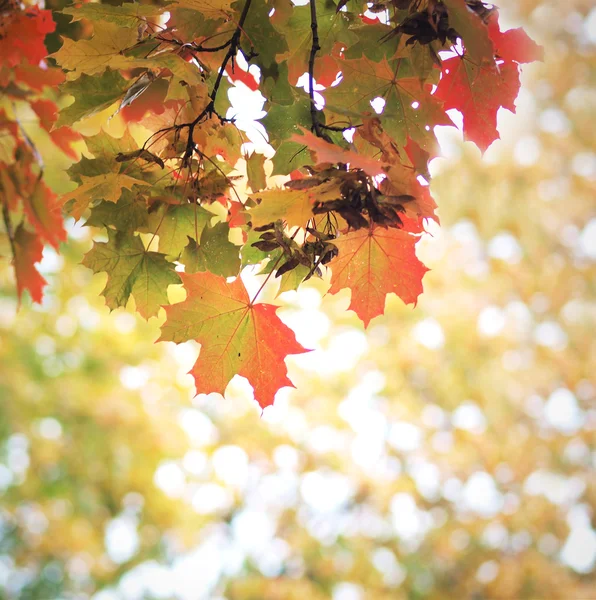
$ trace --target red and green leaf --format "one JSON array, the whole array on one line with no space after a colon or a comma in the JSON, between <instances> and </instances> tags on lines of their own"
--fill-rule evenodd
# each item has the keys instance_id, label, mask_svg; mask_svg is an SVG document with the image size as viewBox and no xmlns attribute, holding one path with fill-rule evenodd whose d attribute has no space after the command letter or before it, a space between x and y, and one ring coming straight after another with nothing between
<instances>
[{"instance_id":1,"label":"red and green leaf","mask_svg":"<svg viewBox=\"0 0 596 600\"><path fill-rule=\"evenodd\" d=\"M208 273L180 274L187 293L187 299L181 303L166 307L167 320L162 327L161 341L172 341L178 343L193 339L202 344L199 357L191 372L195 379L197 393L217 392L223 394L229 381L237 374L247 378L254 390L255 397L263 409L272 404L277 391L284 386L294 386L288 377L284 360L287 355L302 353L306 351L295 339L294 333L276 316L277 307L267 304L253 304L240 278L228 283L224 278Z\"/></svg>"}]
</instances>

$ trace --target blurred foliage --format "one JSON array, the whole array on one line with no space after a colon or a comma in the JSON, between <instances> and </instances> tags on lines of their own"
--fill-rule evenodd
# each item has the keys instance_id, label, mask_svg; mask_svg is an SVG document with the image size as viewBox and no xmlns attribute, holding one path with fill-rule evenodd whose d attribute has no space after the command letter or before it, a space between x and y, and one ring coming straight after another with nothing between
<instances>
[{"instance_id":1,"label":"blurred foliage","mask_svg":"<svg viewBox=\"0 0 596 600\"><path fill-rule=\"evenodd\" d=\"M386 316L374 320L366 335L346 307L347 295L320 297L326 286L317 281L300 294L286 294L284 317L303 343L318 350L288 361L297 390L285 390L262 416L241 379L233 380L224 399L216 395L192 397L189 370L198 352L196 345L151 344L158 336L157 323L146 323L124 311L108 312L98 295L104 281L77 264L90 244L85 228L73 227L62 257L46 252L43 267L52 287L43 305L16 310L10 269L2 265L0 288L0 596L4 600L139 599L318 600L589 599L596 598L596 442L596 134L596 14L588 0L505 0L500 5L511 27L521 24L546 47L546 63L527 67L518 117L502 115L503 137L482 159L474 148L445 133L446 158L435 161L433 185L441 208L442 229L419 245L430 271L419 307L411 311L391 298Z\"/></svg>"}]
</instances>

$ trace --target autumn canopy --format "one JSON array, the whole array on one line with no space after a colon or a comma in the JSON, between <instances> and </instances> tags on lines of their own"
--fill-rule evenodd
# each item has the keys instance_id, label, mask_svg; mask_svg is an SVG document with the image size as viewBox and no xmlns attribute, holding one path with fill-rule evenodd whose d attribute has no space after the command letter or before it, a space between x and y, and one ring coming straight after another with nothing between
<instances>
[{"instance_id":1,"label":"autumn canopy","mask_svg":"<svg viewBox=\"0 0 596 600\"><path fill-rule=\"evenodd\" d=\"M351 305L366 326L384 311L386 295L394 292L406 303L416 303L426 269L414 249L428 219L438 220L429 186L428 162L439 153L434 127L452 125L452 108L462 116L464 137L485 151L497 137L497 112L501 107L515 112L521 64L541 59L542 51L521 29L501 31L497 9L478 0L390 0L372 5L358 0L312 0L295 4L289 0L176 0L161 4L78 4L64 10L61 19L72 19L72 37L61 36L61 48L48 55L47 36L56 30L52 11L9 6L0 18L0 203L16 276L16 293L41 303L46 282L36 269L45 244L58 249L66 240L65 215L104 231L82 264L108 277L103 294L110 309L125 306L131 297L143 318L155 317L163 305L167 316L160 339L180 343L194 338L202 348L193 372L198 392L223 392L235 373L248 378L262 407L272 404L276 390L291 383L286 374L284 356L305 351L276 314L276 306L260 302L261 289L249 294L239 275L246 266L280 283L280 291L295 289L312 276L330 277L330 293L351 289ZM264 96L266 115L260 121L271 148L271 162L253 151L228 92L233 88ZM45 167L47 156L59 152L70 162L71 192L59 195ZM182 284L187 294L185 301L169 305L168 286ZM124 123L119 137L107 132L111 119ZM101 118L105 126L92 133L91 123Z\"/></svg>"}]
</instances>

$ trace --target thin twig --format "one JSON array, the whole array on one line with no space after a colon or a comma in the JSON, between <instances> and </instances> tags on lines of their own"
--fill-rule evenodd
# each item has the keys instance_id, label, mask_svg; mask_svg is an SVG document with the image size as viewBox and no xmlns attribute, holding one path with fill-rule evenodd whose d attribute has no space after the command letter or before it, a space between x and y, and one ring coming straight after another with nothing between
<instances>
[{"instance_id":1,"label":"thin twig","mask_svg":"<svg viewBox=\"0 0 596 600\"><path fill-rule=\"evenodd\" d=\"M319 126L322 129L330 131L339 132L344 132L353 129L358 128L362 126L362 124L343 126L327 125L320 123Z\"/></svg>"},{"instance_id":2,"label":"thin twig","mask_svg":"<svg viewBox=\"0 0 596 600\"><path fill-rule=\"evenodd\" d=\"M276 261L273 267L266 277L264 281L256 293L251 301L250 300L249 306L253 307L257 299L263 289L271 277L271 276L276 269L282 258L286 255L282 252ZM300 230L298 226L295 232L291 235L290 241L293 241Z\"/></svg>"}]
</instances>

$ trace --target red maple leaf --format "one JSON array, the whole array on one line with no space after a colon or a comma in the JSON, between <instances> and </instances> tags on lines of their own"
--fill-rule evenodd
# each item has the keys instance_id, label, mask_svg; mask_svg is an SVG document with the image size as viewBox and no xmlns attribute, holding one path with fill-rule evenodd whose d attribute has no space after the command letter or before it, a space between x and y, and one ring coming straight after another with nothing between
<instances>
[{"instance_id":1,"label":"red maple leaf","mask_svg":"<svg viewBox=\"0 0 596 600\"><path fill-rule=\"evenodd\" d=\"M16 230L14 238L14 258L13 262L16 276L17 290L18 297L20 302L24 290L28 290L33 301L37 303L41 303L43 295L43 287L47 284L46 280L42 277L35 267L35 263L39 262L42 258L43 244L36 235L27 231L21 223Z\"/></svg>"},{"instance_id":2,"label":"red maple leaf","mask_svg":"<svg viewBox=\"0 0 596 600\"><path fill-rule=\"evenodd\" d=\"M162 115L166 109L170 109L174 105L178 106L178 103L171 101L165 102L166 95L168 90L167 86L159 85L155 83L150 85L132 102L120 110L121 117L127 122L141 122L148 113L155 115Z\"/></svg>"},{"instance_id":3,"label":"red maple leaf","mask_svg":"<svg viewBox=\"0 0 596 600\"><path fill-rule=\"evenodd\" d=\"M250 90L255 91L259 89L259 84L251 73L242 69L235 65L233 69L229 65L226 69L226 74L230 77L231 81L235 83L240 82L247 86Z\"/></svg>"},{"instance_id":4,"label":"red maple leaf","mask_svg":"<svg viewBox=\"0 0 596 600\"><path fill-rule=\"evenodd\" d=\"M201 344L200 355L191 372L195 380L197 393L224 393L227 385L236 373L246 377L253 387L255 396L261 407L265 408L273 403L275 394L281 387L294 385L288 378L284 358L289 354L307 352L295 339L294 333L275 315L278 307L267 304L252 304L240 277L229 284L226 279L207 272L192 275L180 273L188 298L180 303L165 307L167 318L163 326L160 341L172 341L180 343L193 338Z\"/></svg>"},{"instance_id":5,"label":"red maple leaf","mask_svg":"<svg viewBox=\"0 0 596 600\"><path fill-rule=\"evenodd\" d=\"M82 139L80 134L67 126L64 126L50 132L50 137L53 143L61 149L66 155L74 160L78 160L79 156L77 151L71 147L71 144Z\"/></svg>"},{"instance_id":6,"label":"red maple leaf","mask_svg":"<svg viewBox=\"0 0 596 600\"><path fill-rule=\"evenodd\" d=\"M41 10L36 7L28 9L17 16L11 23L8 35L0 39L0 54L4 63L14 68L24 59L32 65L38 65L47 55L47 50L44 44L46 34L54 32L56 26L52 18L51 10Z\"/></svg>"},{"instance_id":7,"label":"red maple leaf","mask_svg":"<svg viewBox=\"0 0 596 600\"><path fill-rule=\"evenodd\" d=\"M27 64L25 63L14 68L13 74L16 80L25 84L32 89L36 91L42 91L44 87L55 87L64 81L65 75L61 69L57 69L34 65Z\"/></svg>"},{"instance_id":8,"label":"red maple leaf","mask_svg":"<svg viewBox=\"0 0 596 600\"><path fill-rule=\"evenodd\" d=\"M61 206L56 195L48 187L42 180L38 180L31 194L23 197L24 208L29 221L35 228L39 236L58 249L59 243L66 240L66 232L64 228L61 213Z\"/></svg>"},{"instance_id":9,"label":"red maple leaf","mask_svg":"<svg viewBox=\"0 0 596 600\"><path fill-rule=\"evenodd\" d=\"M465 138L476 143L481 150L485 151L493 141L500 137L496 127L498 109L502 107L515 113L515 100L520 90L519 64L541 60L543 56L543 49L529 38L521 28L501 32L498 23L498 16L495 12L491 18L487 32L494 46L497 59L495 64L477 64L466 54L462 57L457 56L444 61L442 75L435 96L444 102L444 109L458 109L463 117Z\"/></svg>"},{"instance_id":10,"label":"red maple leaf","mask_svg":"<svg viewBox=\"0 0 596 600\"><path fill-rule=\"evenodd\" d=\"M502 32L500 29L498 19L498 12L494 11L491 15L488 25L488 30L489 36L494 45L496 54L499 59L511 62L526 63L544 60L544 51L543 47L535 43L525 32L522 28L512 29Z\"/></svg>"},{"instance_id":11,"label":"red maple leaf","mask_svg":"<svg viewBox=\"0 0 596 600\"><path fill-rule=\"evenodd\" d=\"M502 107L515 113L515 103L520 87L520 83L518 66L510 61L495 65L477 65L465 56L457 56L444 61L442 75L435 96L444 102L444 109L457 109L462 113L464 138L472 141L484 152L494 141L500 137L497 128L497 111Z\"/></svg>"},{"instance_id":12,"label":"red maple leaf","mask_svg":"<svg viewBox=\"0 0 596 600\"><path fill-rule=\"evenodd\" d=\"M395 293L407 304L416 302L418 297L423 290L422 279L428 269L416 258L415 245L419 238L402 229L385 229L373 225L369 230L365 228L345 234L333 241L339 250L339 254L329 265L332 272L330 292L334 294L345 288L351 289L351 303L349 308L355 311L367 327L373 318L384 313L386 294Z\"/></svg>"},{"instance_id":13,"label":"red maple leaf","mask_svg":"<svg viewBox=\"0 0 596 600\"><path fill-rule=\"evenodd\" d=\"M31 103L31 107L38 116L40 124L46 131L50 131L58 116L58 108L54 102L46 99L40 98Z\"/></svg>"}]
</instances>

